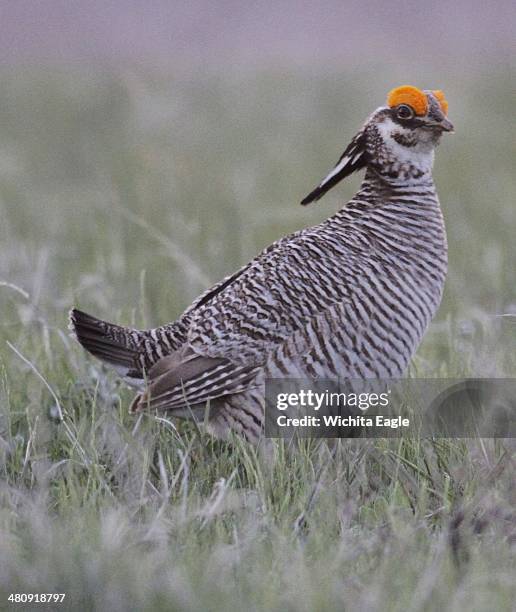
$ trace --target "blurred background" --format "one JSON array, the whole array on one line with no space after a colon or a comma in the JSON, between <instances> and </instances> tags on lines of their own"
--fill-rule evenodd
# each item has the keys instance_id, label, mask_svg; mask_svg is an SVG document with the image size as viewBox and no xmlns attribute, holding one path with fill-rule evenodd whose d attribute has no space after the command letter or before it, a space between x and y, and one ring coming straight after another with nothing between
<instances>
[{"instance_id":1,"label":"blurred background","mask_svg":"<svg viewBox=\"0 0 516 612\"><path fill-rule=\"evenodd\" d=\"M445 90L457 134L445 138L436 156L435 179L446 219L450 250L450 271L443 304L420 355L420 372L438 374L441 363L465 341L475 343L473 370L485 374L506 372L505 354L512 352L515 326L505 314L516 312L515 280L516 190L514 174L514 2L502 1L493 6L483 2L305 2L283 1L272 3L139 1L18 0L0 5L0 300L2 335L16 343L42 328L49 337L66 332L66 311L74 304L105 318L144 327L174 319L202 289L252 258L258 251L283 234L317 222L333 213L353 195L362 177L351 177L320 202L303 209L298 202L327 172L370 112L384 102L387 90L403 83ZM493 333L502 358L492 361L492 352L483 349L486 333ZM447 373L461 375L464 365L459 358Z\"/></svg>"}]
</instances>

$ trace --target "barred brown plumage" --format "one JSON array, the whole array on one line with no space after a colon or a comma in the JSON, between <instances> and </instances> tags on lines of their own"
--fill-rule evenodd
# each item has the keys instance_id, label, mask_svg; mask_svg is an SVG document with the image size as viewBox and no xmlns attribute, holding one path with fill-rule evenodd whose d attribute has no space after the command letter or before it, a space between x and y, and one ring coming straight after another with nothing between
<instances>
[{"instance_id":1,"label":"barred brown plumage","mask_svg":"<svg viewBox=\"0 0 516 612\"><path fill-rule=\"evenodd\" d=\"M432 178L433 152L442 132L453 130L445 114L445 100L431 92L405 86L389 93L390 104L376 109L352 141L333 170L302 203L307 204L320 198L325 192L350 173L365 167L366 173L359 191L346 206L321 224L297 232L275 242L244 267L205 292L174 322L152 330L132 330L101 321L77 310L70 311L71 326L79 342L94 355L116 367L129 383L143 388L132 404L132 410L150 409L167 410L176 416L203 416L206 402L210 402L209 427L220 437L233 430L254 441L260 437L263 423L263 388L266 377L367 378L402 376L440 302L447 269L447 247L444 223Z\"/></svg>"}]
</instances>

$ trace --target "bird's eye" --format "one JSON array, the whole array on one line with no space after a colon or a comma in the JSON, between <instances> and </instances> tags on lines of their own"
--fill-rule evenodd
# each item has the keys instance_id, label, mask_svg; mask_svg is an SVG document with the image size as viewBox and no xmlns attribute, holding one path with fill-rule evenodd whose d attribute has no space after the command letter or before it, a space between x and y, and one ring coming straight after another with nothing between
<instances>
[{"instance_id":1,"label":"bird's eye","mask_svg":"<svg viewBox=\"0 0 516 612\"><path fill-rule=\"evenodd\" d=\"M397 117L401 119L409 119L413 117L414 113L413 109L409 106L405 104L400 104L397 108Z\"/></svg>"}]
</instances>

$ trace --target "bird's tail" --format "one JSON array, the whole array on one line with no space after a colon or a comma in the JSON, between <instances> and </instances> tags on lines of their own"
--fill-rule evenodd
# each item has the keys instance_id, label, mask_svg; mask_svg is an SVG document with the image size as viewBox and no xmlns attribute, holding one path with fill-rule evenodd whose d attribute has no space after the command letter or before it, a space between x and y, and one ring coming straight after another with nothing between
<instances>
[{"instance_id":1,"label":"bird's tail","mask_svg":"<svg viewBox=\"0 0 516 612\"><path fill-rule=\"evenodd\" d=\"M133 378L143 378L143 368L140 360L141 350L141 332L106 322L79 310L73 308L69 314L69 328L81 345L94 356L115 367L121 375Z\"/></svg>"}]
</instances>

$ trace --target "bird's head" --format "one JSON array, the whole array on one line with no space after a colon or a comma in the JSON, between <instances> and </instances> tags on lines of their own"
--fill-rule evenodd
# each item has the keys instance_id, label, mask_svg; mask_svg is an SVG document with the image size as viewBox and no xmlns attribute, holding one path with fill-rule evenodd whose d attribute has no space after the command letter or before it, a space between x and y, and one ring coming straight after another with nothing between
<instances>
[{"instance_id":1,"label":"bird's head","mask_svg":"<svg viewBox=\"0 0 516 612\"><path fill-rule=\"evenodd\" d=\"M447 118L448 104L442 91L438 90L421 90L412 86L401 86L390 91L387 98L387 104L376 110L370 118L367 127L373 131L371 135L374 139L375 131L379 133L386 145L394 152L398 151L401 157L405 158L407 154L418 152L422 153L431 151L438 143L443 132L453 132L453 125Z\"/></svg>"},{"instance_id":2,"label":"bird's head","mask_svg":"<svg viewBox=\"0 0 516 612\"><path fill-rule=\"evenodd\" d=\"M373 112L360 131L353 139L346 149L335 167L313 192L306 197L302 203L307 204L318 199L339 181L353 172L367 166L389 179L411 181L431 173L433 162L434 148L438 143L443 132L453 132L453 126L447 117L448 105L443 92L439 90L422 90L412 86L405 85L394 89L388 93L386 105L380 107Z\"/></svg>"}]
</instances>

